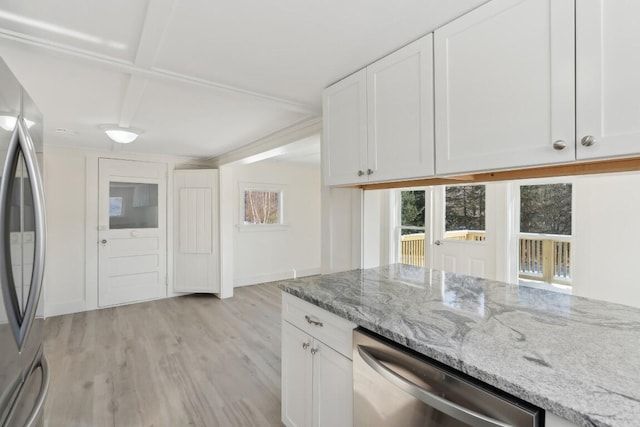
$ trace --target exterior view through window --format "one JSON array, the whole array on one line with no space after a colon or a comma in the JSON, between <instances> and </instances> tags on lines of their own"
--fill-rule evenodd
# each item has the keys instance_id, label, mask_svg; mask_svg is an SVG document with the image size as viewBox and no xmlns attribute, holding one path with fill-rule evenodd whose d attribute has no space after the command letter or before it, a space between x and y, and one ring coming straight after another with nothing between
<instances>
[{"instance_id":1,"label":"exterior view through window","mask_svg":"<svg viewBox=\"0 0 640 427\"><path fill-rule=\"evenodd\" d=\"M243 201L244 215L244 225L253 225L268 224L266 225L282 224L282 192L258 189L245 188Z\"/></svg>"},{"instance_id":2,"label":"exterior view through window","mask_svg":"<svg viewBox=\"0 0 640 427\"><path fill-rule=\"evenodd\" d=\"M571 285L571 245L572 223L572 185L568 183L533 185L520 185L520 223L519 246L519 279L525 279L567 285Z\"/></svg>"},{"instance_id":3,"label":"exterior view through window","mask_svg":"<svg viewBox=\"0 0 640 427\"><path fill-rule=\"evenodd\" d=\"M483 185L461 185L459 186L447 186L445 189L445 229L444 238L452 240L481 241L485 241L485 215L486 187Z\"/></svg>"},{"instance_id":4,"label":"exterior view through window","mask_svg":"<svg viewBox=\"0 0 640 427\"><path fill-rule=\"evenodd\" d=\"M411 191L401 191L400 224L399 230L400 248L400 262L418 266L425 266L425 235L426 211L425 190L413 190Z\"/></svg>"}]
</instances>

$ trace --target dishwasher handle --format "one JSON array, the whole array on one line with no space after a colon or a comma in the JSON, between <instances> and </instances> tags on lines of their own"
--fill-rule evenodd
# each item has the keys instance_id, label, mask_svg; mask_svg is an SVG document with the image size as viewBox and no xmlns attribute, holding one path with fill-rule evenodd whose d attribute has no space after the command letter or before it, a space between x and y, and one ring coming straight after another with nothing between
<instances>
[{"instance_id":1,"label":"dishwasher handle","mask_svg":"<svg viewBox=\"0 0 640 427\"><path fill-rule=\"evenodd\" d=\"M446 399L436 395L420 387L383 364L361 345L357 345L358 353L366 363L380 375L393 384L428 405L454 418L472 425L480 427L512 427L512 426L459 405Z\"/></svg>"}]
</instances>

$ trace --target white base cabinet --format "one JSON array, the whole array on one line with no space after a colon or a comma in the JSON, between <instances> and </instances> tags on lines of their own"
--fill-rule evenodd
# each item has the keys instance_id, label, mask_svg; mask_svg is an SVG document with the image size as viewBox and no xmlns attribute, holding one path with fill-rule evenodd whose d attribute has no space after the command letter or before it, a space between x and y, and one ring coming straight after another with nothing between
<instances>
[{"instance_id":1,"label":"white base cabinet","mask_svg":"<svg viewBox=\"0 0 640 427\"><path fill-rule=\"evenodd\" d=\"M354 324L283 292L282 351L282 422L289 427L351 427L353 422L352 407L353 397L351 347L351 335Z\"/></svg>"}]
</instances>

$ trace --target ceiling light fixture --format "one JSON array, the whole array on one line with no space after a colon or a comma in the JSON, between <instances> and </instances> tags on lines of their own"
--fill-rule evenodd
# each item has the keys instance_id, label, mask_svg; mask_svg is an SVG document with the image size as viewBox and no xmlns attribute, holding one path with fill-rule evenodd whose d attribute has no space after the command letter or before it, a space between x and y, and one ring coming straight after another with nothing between
<instances>
[{"instance_id":1,"label":"ceiling light fixture","mask_svg":"<svg viewBox=\"0 0 640 427\"><path fill-rule=\"evenodd\" d=\"M137 139L138 136L144 132L140 129L127 127L123 127L115 125L101 125L100 127L107 135L110 139L117 143L126 144L130 143Z\"/></svg>"}]
</instances>

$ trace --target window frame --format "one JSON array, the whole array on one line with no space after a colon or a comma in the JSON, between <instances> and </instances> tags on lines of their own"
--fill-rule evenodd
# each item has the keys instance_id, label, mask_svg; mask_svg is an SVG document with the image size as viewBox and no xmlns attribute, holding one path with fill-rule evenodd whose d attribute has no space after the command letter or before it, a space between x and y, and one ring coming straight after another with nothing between
<instances>
[{"instance_id":1,"label":"window frame","mask_svg":"<svg viewBox=\"0 0 640 427\"><path fill-rule=\"evenodd\" d=\"M239 185L239 202L238 229L241 231L275 231L288 229L288 225L285 221L285 208L287 187L283 184L269 184L261 183L241 182ZM245 223L245 195L246 191L254 191L273 192L279 194L278 202L278 216L279 222L273 224L255 223Z\"/></svg>"},{"instance_id":2,"label":"window frame","mask_svg":"<svg viewBox=\"0 0 640 427\"><path fill-rule=\"evenodd\" d=\"M390 253L392 263L402 263L402 230L405 229L409 230L422 231L424 235L424 256L423 263L425 267L432 265L431 252L428 248L431 244L432 224L432 187L407 187L394 189L392 201L393 208L392 221L393 227L390 227L390 241L394 243ZM423 227L413 226L402 226L402 191L425 191L425 223Z\"/></svg>"},{"instance_id":3,"label":"window frame","mask_svg":"<svg viewBox=\"0 0 640 427\"><path fill-rule=\"evenodd\" d=\"M575 229L576 197L575 193L576 181L573 177L557 177L555 178L542 178L512 181L511 186L513 219L512 224L511 243L509 251L510 265L511 274L510 272L511 281L521 284L525 281L527 286L532 286L564 293L571 293L574 288L573 277L573 268L569 284L553 282L545 282L532 279L521 279L519 262L520 258L519 247L520 238L527 238L536 237L544 239L550 239L570 243L572 248L570 255L570 265L575 266ZM572 217L571 226L571 235L565 235L542 233L520 232L521 218L521 186L544 185L550 185L552 184L571 184L571 213Z\"/></svg>"}]
</instances>

